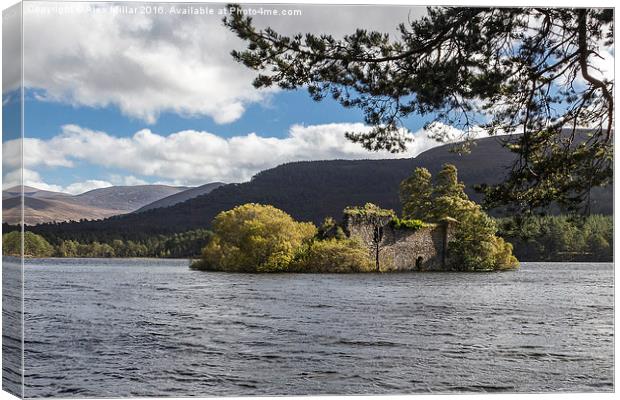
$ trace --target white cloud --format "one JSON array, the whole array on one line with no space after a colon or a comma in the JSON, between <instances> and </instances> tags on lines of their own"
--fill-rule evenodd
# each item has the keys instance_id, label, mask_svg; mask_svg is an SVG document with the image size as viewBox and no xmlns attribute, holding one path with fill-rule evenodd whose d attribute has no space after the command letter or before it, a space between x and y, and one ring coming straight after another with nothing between
<instances>
[{"instance_id":1,"label":"white cloud","mask_svg":"<svg viewBox=\"0 0 620 400\"><path fill-rule=\"evenodd\" d=\"M329 34L339 39L347 35L354 34L356 30L361 27L369 31L376 31L389 34L394 39L400 39L401 34L397 26L401 23L415 20L426 14L426 6L371 5L347 5L325 4L306 5L297 4L293 7L302 9L302 16L295 18L281 18L254 16L253 19L257 27L262 28L269 26L280 33L288 35L299 33L311 33L316 35Z\"/></svg>"},{"instance_id":2,"label":"white cloud","mask_svg":"<svg viewBox=\"0 0 620 400\"><path fill-rule=\"evenodd\" d=\"M46 183L36 171L28 169L23 169L23 185L34 187L38 189L52 191L56 191L60 192L64 190L61 186ZM2 188L6 189L21 185L22 179L21 170L19 169L13 169L5 173L3 177Z\"/></svg>"},{"instance_id":3,"label":"white cloud","mask_svg":"<svg viewBox=\"0 0 620 400\"><path fill-rule=\"evenodd\" d=\"M63 149L49 147L45 140L33 138L24 138L22 142L19 138L3 142L3 165L7 166L10 168L15 168L20 166L22 153L20 144L23 143L23 149L24 165L29 166L35 166L39 165L51 167L70 167L74 164L65 157L65 153Z\"/></svg>"},{"instance_id":4,"label":"white cloud","mask_svg":"<svg viewBox=\"0 0 620 400\"><path fill-rule=\"evenodd\" d=\"M72 185L65 189L71 192L82 190L88 185L123 185L145 184L145 180L134 175L180 185L197 185L214 181L235 182L246 181L258 172L290 161L341 159L371 159L412 157L439 144L421 131L416 133L402 132L415 138L405 153L393 154L385 151L369 152L359 145L346 139L344 133L350 131L365 131L370 128L360 123L335 123L331 124L304 126L293 124L287 137L281 138L260 136L255 133L227 138L208 132L187 130L163 136L146 129L140 130L130 137L116 137L104 132L91 130L75 125L64 125L61 133L47 140L37 140L32 148L37 157L32 154L29 146L25 146L25 167L29 169L54 166L58 167L77 166L82 162L102 167L126 172L128 176L111 175L104 181L90 181ZM46 153L54 153L53 157L45 158ZM15 145L7 142L8 146Z\"/></svg>"},{"instance_id":5,"label":"white cloud","mask_svg":"<svg viewBox=\"0 0 620 400\"><path fill-rule=\"evenodd\" d=\"M91 190L113 186L113 184L107 181L99 180L88 180L83 182L77 182L69 185L60 191L72 194L80 194Z\"/></svg>"},{"instance_id":6,"label":"white cloud","mask_svg":"<svg viewBox=\"0 0 620 400\"><path fill-rule=\"evenodd\" d=\"M596 55L590 56L589 60L593 68L589 68L589 73L593 76L598 79L603 79L614 80L614 57L612 53L613 48L609 49L611 48L601 46L601 47Z\"/></svg>"},{"instance_id":7,"label":"white cloud","mask_svg":"<svg viewBox=\"0 0 620 400\"><path fill-rule=\"evenodd\" d=\"M110 180L114 186L126 186L145 185L150 183L143 179L138 178L132 175L127 176L123 176L116 174L110 175Z\"/></svg>"},{"instance_id":8,"label":"white cloud","mask_svg":"<svg viewBox=\"0 0 620 400\"><path fill-rule=\"evenodd\" d=\"M26 87L40 89L37 99L94 107L116 106L126 115L154 124L161 112L171 112L187 116L210 116L218 123L228 123L240 118L248 105L268 101L269 91L259 91L251 85L256 73L231 59L230 50L244 48L244 43L222 25L221 16L127 15L104 12L119 4L91 3L79 3L83 7L89 7L100 12L74 13L41 12L41 10L54 10L61 6L67 7L67 3L37 2L25 5L24 18L24 83ZM286 34L301 32L330 33L340 37L347 33L353 33L358 26L394 33L398 23L425 13L423 7L411 8L406 7L304 6L295 5L286 7L301 8L304 15L297 17L255 17L256 23L261 26L271 26ZM16 58L20 49L15 47L13 53ZM224 5L210 4L215 9ZM139 2L130 4L139 8Z\"/></svg>"},{"instance_id":9,"label":"white cloud","mask_svg":"<svg viewBox=\"0 0 620 400\"><path fill-rule=\"evenodd\" d=\"M108 13L91 13L59 15L36 13L25 11L24 49L25 87L42 89L39 99L93 107L118 106L125 115L154 123L161 112L172 112L186 116L210 116L218 123L229 123L239 118L248 104L263 101L267 93L258 91L251 85L254 73L245 67L234 62L229 53L242 42L222 27L219 18L161 16L115 15ZM58 3L48 3L45 7L54 7Z\"/></svg>"},{"instance_id":10,"label":"white cloud","mask_svg":"<svg viewBox=\"0 0 620 400\"><path fill-rule=\"evenodd\" d=\"M21 69L22 65L18 62L21 52L21 45L20 41L15 39L19 37L22 29L21 22L21 4L16 4L11 7L3 10L2 27L3 37L8 39L3 41L2 49L4 57L2 63L2 77L3 105L7 104L12 99L6 94L21 87Z\"/></svg>"},{"instance_id":11,"label":"white cloud","mask_svg":"<svg viewBox=\"0 0 620 400\"><path fill-rule=\"evenodd\" d=\"M94 189L113 186L111 182L100 180L88 180L81 182L76 182L64 187L60 185L46 183L37 171L26 168L23 171L23 185L36 188L42 190L75 194L79 194ZM5 173L2 180L2 189L8 189L22 184L22 176L19 168L17 169L13 169Z\"/></svg>"}]
</instances>

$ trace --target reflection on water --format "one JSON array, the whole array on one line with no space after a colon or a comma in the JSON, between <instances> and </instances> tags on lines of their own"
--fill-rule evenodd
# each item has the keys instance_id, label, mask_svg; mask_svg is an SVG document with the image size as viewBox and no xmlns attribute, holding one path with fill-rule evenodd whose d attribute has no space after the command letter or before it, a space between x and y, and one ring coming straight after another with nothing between
<instances>
[{"instance_id":1,"label":"reflection on water","mask_svg":"<svg viewBox=\"0 0 620 400\"><path fill-rule=\"evenodd\" d=\"M107 396L268 395L443 392L464 391L613 391L613 266L609 264L524 264L519 271L499 273L435 273L335 275L286 274L264 275L209 273L188 270L186 260L35 260L26 264L26 396Z\"/></svg>"}]
</instances>

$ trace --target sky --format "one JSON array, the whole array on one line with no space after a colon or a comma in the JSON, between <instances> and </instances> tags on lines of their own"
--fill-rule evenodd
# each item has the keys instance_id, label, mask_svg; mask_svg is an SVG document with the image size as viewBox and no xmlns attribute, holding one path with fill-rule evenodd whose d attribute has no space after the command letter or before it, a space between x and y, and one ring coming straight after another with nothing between
<instances>
[{"instance_id":1,"label":"sky","mask_svg":"<svg viewBox=\"0 0 620 400\"><path fill-rule=\"evenodd\" d=\"M251 85L256 73L234 61L230 55L231 49L243 49L244 43L223 26L217 13L224 5L209 4L215 15L183 15L184 4L161 4L148 15L135 15L132 10L141 11L139 3L124 4L96 3L75 3L67 10L67 3L29 2L24 10L24 184L42 189L75 193L113 185L159 184L195 186L217 181L244 182L258 172L287 162L306 160L412 157L439 144L425 136L422 128L427 119L413 116L406 121L406 133L416 138L405 153L370 152L344 138L344 132L366 130L361 111L343 108L332 100L313 102L305 91L257 90ZM324 33L340 37L361 26L396 36L397 24L424 15L424 7L328 6L295 5L276 7L302 11L299 16L253 17L258 26L269 26L284 34L303 32ZM3 188L19 184L19 160L18 141L5 140L10 121L5 123ZM3 77L3 107L9 111L11 94L20 87L18 70L8 70ZM9 48L5 52L18 52L18 48Z\"/></svg>"}]
</instances>

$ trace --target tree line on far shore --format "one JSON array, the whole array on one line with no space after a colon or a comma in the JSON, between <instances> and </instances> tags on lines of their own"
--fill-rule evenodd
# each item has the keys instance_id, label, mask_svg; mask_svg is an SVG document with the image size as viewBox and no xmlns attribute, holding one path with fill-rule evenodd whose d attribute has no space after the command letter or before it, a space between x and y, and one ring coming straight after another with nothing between
<instances>
[{"instance_id":1,"label":"tree line on far shore","mask_svg":"<svg viewBox=\"0 0 620 400\"><path fill-rule=\"evenodd\" d=\"M54 240L47 240L42 236L28 231L24 232L24 254L28 257L59 257L108 258L117 257L121 258L140 257L169 258L181 258L196 257L200 255L202 249L212 236L212 232L205 229L199 229L170 235L156 235L137 240L112 239L104 241ZM12 231L3 235L3 255L17 256L21 254L20 231Z\"/></svg>"},{"instance_id":2,"label":"tree line on far shore","mask_svg":"<svg viewBox=\"0 0 620 400\"><path fill-rule=\"evenodd\" d=\"M521 221L508 218L497 219L498 235L513 244L513 252L520 261L580 261L589 262L602 261L611 262L613 258L613 216L595 215L580 217L565 215L557 216L531 216ZM25 254L29 257L149 257L172 258L194 258L200 256L202 249L213 235L210 230L193 230L187 232L171 235L159 235L142 240L130 240L116 239L105 241L86 242L75 240L48 241L42 236L29 232L25 232ZM21 244L18 230L3 235L3 255L19 256Z\"/></svg>"},{"instance_id":3,"label":"tree line on far shore","mask_svg":"<svg viewBox=\"0 0 620 400\"><path fill-rule=\"evenodd\" d=\"M560 215L558 216L529 216L523 219L507 218L498 219L499 235L513 244L515 256L521 261L573 261L594 262L601 261L609 262L613 261L613 217L605 215L591 215L586 217L570 215Z\"/></svg>"}]
</instances>

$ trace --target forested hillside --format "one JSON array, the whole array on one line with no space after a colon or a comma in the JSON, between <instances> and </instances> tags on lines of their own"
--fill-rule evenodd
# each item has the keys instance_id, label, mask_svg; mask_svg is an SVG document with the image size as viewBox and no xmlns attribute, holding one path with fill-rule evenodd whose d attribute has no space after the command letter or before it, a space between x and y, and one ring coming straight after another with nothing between
<instances>
[{"instance_id":1,"label":"forested hillside","mask_svg":"<svg viewBox=\"0 0 620 400\"><path fill-rule=\"evenodd\" d=\"M285 211L297 220L319 223L328 215L339 219L345 206L360 205L371 202L383 207L400 211L398 193L399 183L410 174L415 167L425 167L436 174L444 163L452 163L459 169L459 177L466 185L466 193L478 203L482 197L472 189L477 184L497 182L505 176L507 166L511 165L513 155L501 146L497 138L484 138L476 141L470 154L460 155L449 151L451 146L441 146L423 153L414 159L294 162L261 172L249 182L222 186L207 194L167 208L159 208L136 214L117 216L101 221L90 221L78 223L59 223L39 225L28 229L48 237L92 241L113 238L133 239L147 235L180 232L208 227L215 214L241 204L254 202L272 205ZM592 213L612 214L612 188L596 191L592 198Z\"/></svg>"}]
</instances>

